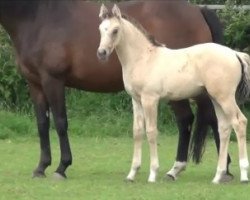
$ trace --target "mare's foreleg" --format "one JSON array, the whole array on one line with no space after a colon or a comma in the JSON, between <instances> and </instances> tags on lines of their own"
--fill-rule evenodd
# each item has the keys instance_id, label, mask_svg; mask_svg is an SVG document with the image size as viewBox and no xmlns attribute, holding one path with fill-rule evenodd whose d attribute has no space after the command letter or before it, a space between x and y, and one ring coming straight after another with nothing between
<instances>
[{"instance_id":1,"label":"mare's foreleg","mask_svg":"<svg viewBox=\"0 0 250 200\"><path fill-rule=\"evenodd\" d=\"M66 176L65 172L68 166L72 164L72 156L67 132L68 130L68 125L66 112L65 99L65 88L64 83L63 81L50 76L50 75L45 76L42 80L43 88L45 92L47 98L52 112L55 124L56 129L59 137L61 156L60 162L58 167L55 173L55 177L58 178L66 178Z\"/></svg>"},{"instance_id":2,"label":"mare's foreleg","mask_svg":"<svg viewBox=\"0 0 250 200\"><path fill-rule=\"evenodd\" d=\"M141 101L144 113L146 128L146 133L149 145L150 151L150 174L148 180L148 182L155 182L159 166L158 154L157 147L157 137L158 133L157 126L157 110L158 108L159 98L154 96L146 95L141 97Z\"/></svg>"},{"instance_id":3,"label":"mare's foreleg","mask_svg":"<svg viewBox=\"0 0 250 200\"><path fill-rule=\"evenodd\" d=\"M190 140L192 126L194 119L194 117L188 100L181 100L183 101L170 102L171 107L174 112L179 132L179 138L177 152L176 160L172 168L168 171L166 175L172 180L176 180L176 179L181 172L186 168L188 156L188 152Z\"/></svg>"},{"instance_id":4,"label":"mare's foreleg","mask_svg":"<svg viewBox=\"0 0 250 200\"><path fill-rule=\"evenodd\" d=\"M144 118L144 116L142 108L140 101L138 101L134 99L132 99L133 107L133 130L134 146L134 150L132 163L130 171L126 179L129 181L133 181L137 172L139 169L141 165L141 159L142 149L141 151L142 145L143 135L145 127Z\"/></svg>"},{"instance_id":5,"label":"mare's foreleg","mask_svg":"<svg viewBox=\"0 0 250 200\"><path fill-rule=\"evenodd\" d=\"M30 93L34 106L35 113L37 121L38 132L40 140L40 160L38 166L34 171L33 173L33 177L45 177L45 171L47 167L51 164L51 151L50 147L49 130L49 106L46 98L40 85L39 85L29 82L29 87Z\"/></svg>"}]
</instances>

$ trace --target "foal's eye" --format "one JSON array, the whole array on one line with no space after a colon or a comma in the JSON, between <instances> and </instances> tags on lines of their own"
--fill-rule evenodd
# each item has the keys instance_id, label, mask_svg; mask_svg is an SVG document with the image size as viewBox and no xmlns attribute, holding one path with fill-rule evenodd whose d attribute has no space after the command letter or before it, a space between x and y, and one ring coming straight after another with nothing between
<instances>
[{"instance_id":1,"label":"foal's eye","mask_svg":"<svg viewBox=\"0 0 250 200\"><path fill-rule=\"evenodd\" d=\"M112 33L114 35L116 35L118 33L118 29L114 29Z\"/></svg>"}]
</instances>

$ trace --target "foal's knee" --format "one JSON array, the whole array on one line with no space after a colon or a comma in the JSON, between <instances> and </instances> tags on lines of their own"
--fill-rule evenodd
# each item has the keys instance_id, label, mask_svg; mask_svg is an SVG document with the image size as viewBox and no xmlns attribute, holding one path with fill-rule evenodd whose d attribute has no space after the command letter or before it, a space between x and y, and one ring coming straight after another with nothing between
<instances>
[{"instance_id":1,"label":"foal's knee","mask_svg":"<svg viewBox=\"0 0 250 200\"><path fill-rule=\"evenodd\" d=\"M137 128L136 130L134 127L133 132L133 139L136 141L141 141L143 137L143 129Z\"/></svg>"},{"instance_id":2,"label":"foal's knee","mask_svg":"<svg viewBox=\"0 0 250 200\"><path fill-rule=\"evenodd\" d=\"M230 136L231 128L231 126L227 124L221 124L223 125L219 125L218 130L219 128L219 134L220 140L221 142L229 140Z\"/></svg>"},{"instance_id":3,"label":"foal's knee","mask_svg":"<svg viewBox=\"0 0 250 200\"><path fill-rule=\"evenodd\" d=\"M146 131L147 137L147 141L148 139L149 144L153 144L156 143L156 140L158 133L157 129L151 129Z\"/></svg>"}]
</instances>

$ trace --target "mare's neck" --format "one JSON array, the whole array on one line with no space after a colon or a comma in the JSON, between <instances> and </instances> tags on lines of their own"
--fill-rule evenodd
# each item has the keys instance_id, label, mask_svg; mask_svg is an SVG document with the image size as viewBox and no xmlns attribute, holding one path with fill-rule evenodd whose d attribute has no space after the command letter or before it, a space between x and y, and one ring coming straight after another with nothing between
<instances>
[{"instance_id":1,"label":"mare's neck","mask_svg":"<svg viewBox=\"0 0 250 200\"><path fill-rule=\"evenodd\" d=\"M131 66L135 66L133 65L140 60L143 59L148 56L152 48L155 48L141 31L130 22L127 20L122 18L123 27L122 28L122 35L119 43L116 48L116 51L119 59L123 68L127 68Z\"/></svg>"}]
</instances>

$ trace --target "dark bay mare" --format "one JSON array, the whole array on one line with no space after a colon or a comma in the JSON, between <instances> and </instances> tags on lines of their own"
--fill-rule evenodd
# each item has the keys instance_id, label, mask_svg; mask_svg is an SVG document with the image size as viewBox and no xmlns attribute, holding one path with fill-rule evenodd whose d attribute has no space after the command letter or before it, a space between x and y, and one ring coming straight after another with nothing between
<instances>
[{"instance_id":1,"label":"dark bay mare","mask_svg":"<svg viewBox=\"0 0 250 200\"><path fill-rule=\"evenodd\" d=\"M52 112L60 143L61 157L59 165L56 171L56 175L62 178L66 177L65 171L72 162L72 156L67 132L68 126L65 102L65 87L76 88L87 91L107 93L120 91L124 89L120 64L115 56L104 66L97 61L96 52L99 42L99 33L97 28L99 24L98 16L100 4L92 2L72 0L38 0L34 1L26 0L0 0L0 22L10 36L15 48L17 62L21 72L27 81L34 106L40 140L40 160L33 174L34 177L45 177L45 170L51 163L51 152L49 134L50 119L48 112ZM183 48L194 44L214 41L221 42L222 35L219 20L212 11L189 5L185 0L171 1L131 1L118 4L122 11L135 18L161 42L166 44L171 48ZM201 96L196 99L197 107L197 124L194 132L193 151L195 161L199 162L202 153L204 140L208 127L212 126L217 147L219 149L219 140L216 119L212 105L207 96ZM169 102L175 114L179 132L179 140L176 161L186 163L188 156L188 151L192 125L194 118L188 100ZM182 168L169 175L175 178Z\"/></svg>"}]
</instances>

